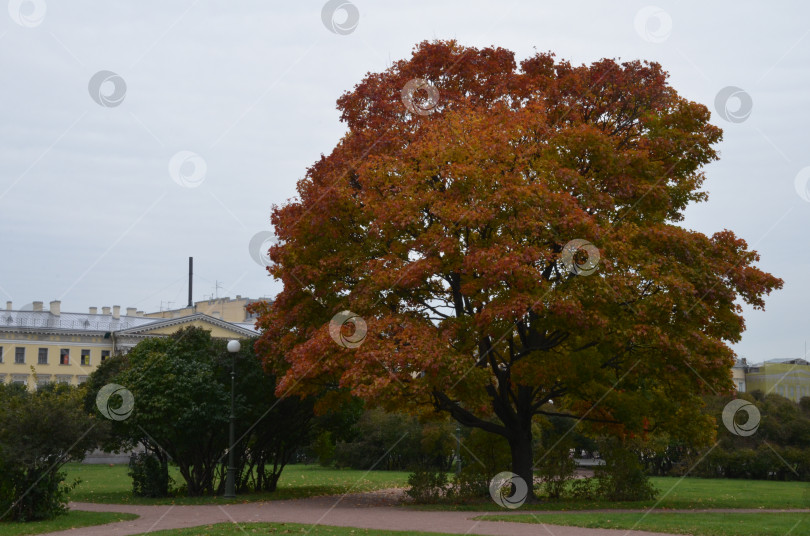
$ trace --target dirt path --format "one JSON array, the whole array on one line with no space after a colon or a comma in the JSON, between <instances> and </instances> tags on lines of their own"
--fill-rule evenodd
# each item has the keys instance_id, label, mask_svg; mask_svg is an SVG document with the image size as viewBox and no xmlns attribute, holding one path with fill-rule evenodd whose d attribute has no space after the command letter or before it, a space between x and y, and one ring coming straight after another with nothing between
<instances>
[{"instance_id":1,"label":"dirt path","mask_svg":"<svg viewBox=\"0 0 810 536\"><path fill-rule=\"evenodd\" d=\"M472 518L485 514L502 513L517 514L530 512L471 512L419 511L393 506L400 500L401 490L383 490L378 492L337 496L328 496L294 500L259 502L224 505L166 506L123 505L84 503L70 503L70 508L75 510L125 512L140 515L138 519L93 527L87 527L50 533L56 535L108 536L131 535L166 529L191 527L219 523L278 522L329 525L382 530L406 530L460 534L477 534L497 536L621 536L640 536L658 534L649 532L501 522L476 521ZM682 512L725 512L729 510L688 510ZM779 510L734 510L734 512L766 512ZM791 510L791 512L810 512L810 510ZM600 512L619 512L618 509Z\"/></svg>"}]
</instances>

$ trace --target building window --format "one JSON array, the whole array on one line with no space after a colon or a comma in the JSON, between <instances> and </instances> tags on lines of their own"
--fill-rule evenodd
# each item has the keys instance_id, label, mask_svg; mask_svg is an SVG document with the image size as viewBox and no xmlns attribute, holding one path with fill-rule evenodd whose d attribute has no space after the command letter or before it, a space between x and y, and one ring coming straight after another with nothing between
<instances>
[{"instance_id":1,"label":"building window","mask_svg":"<svg viewBox=\"0 0 810 536\"><path fill-rule=\"evenodd\" d=\"M107 350L102 350L101 353L101 362L104 362L106 359L110 357L111 352Z\"/></svg>"},{"instance_id":2,"label":"building window","mask_svg":"<svg viewBox=\"0 0 810 536\"><path fill-rule=\"evenodd\" d=\"M24 364L25 362L25 348L23 347L17 347L15 350L15 364Z\"/></svg>"},{"instance_id":3,"label":"building window","mask_svg":"<svg viewBox=\"0 0 810 536\"><path fill-rule=\"evenodd\" d=\"M11 383L14 384L27 386L28 382L28 376L26 375L14 375L13 374Z\"/></svg>"},{"instance_id":4,"label":"building window","mask_svg":"<svg viewBox=\"0 0 810 536\"><path fill-rule=\"evenodd\" d=\"M47 365L48 363L48 349L46 348L39 348L38 353L38 364L41 365Z\"/></svg>"},{"instance_id":5,"label":"building window","mask_svg":"<svg viewBox=\"0 0 810 536\"><path fill-rule=\"evenodd\" d=\"M0 364L4 363L3 362L3 348L4 347L0 346Z\"/></svg>"},{"instance_id":6,"label":"building window","mask_svg":"<svg viewBox=\"0 0 810 536\"><path fill-rule=\"evenodd\" d=\"M81 350L81 365L85 366L89 366L90 364L90 350L88 349L85 349Z\"/></svg>"},{"instance_id":7,"label":"building window","mask_svg":"<svg viewBox=\"0 0 810 536\"><path fill-rule=\"evenodd\" d=\"M69 349L64 348L60 350L60 365L69 365Z\"/></svg>"}]
</instances>

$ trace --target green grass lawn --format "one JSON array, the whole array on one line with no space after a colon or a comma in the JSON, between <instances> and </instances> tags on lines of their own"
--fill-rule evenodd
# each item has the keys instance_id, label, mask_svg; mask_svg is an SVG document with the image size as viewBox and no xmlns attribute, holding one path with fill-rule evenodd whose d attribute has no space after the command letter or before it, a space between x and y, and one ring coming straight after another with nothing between
<instances>
[{"instance_id":1,"label":"green grass lawn","mask_svg":"<svg viewBox=\"0 0 810 536\"><path fill-rule=\"evenodd\" d=\"M13 522L0 522L0 536L14 536L40 534L49 532L116 522L134 519L139 516L133 514L119 513L71 511L52 520L23 523Z\"/></svg>"},{"instance_id":2,"label":"green grass lawn","mask_svg":"<svg viewBox=\"0 0 810 536\"><path fill-rule=\"evenodd\" d=\"M356 470L325 468L315 465L290 465L285 468L279 481L278 490L273 493L260 493L240 495L237 499L226 500L220 497L176 497L160 499L136 498L131 495L131 480L127 475L127 465L90 465L72 463L65 466L68 482L79 477L82 481L70 495L71 501L86 502L124 504L224 504L236 502L276 500L363 491L406 486L408 473L393 471L373 471L369 472ZM175 467L170 467L170 473L177 485L184 481Z\"/></svg>"},{"instance_id":3,"label":"green grass lawn","mask_svg":"<svg viewBox=\"0 0 810 536\"><path fill-rule=\"evenodd\" d=\"M443 533L404 531L389 531L316 525L316 526L302 524L280 523L224 523L220 524L183 529L179 529L150 532L149 536L231 536L235 534L306 534L312 536L444 536L450 536Z\"/></svg>"},{"instance_id":4,"label":"green grass lawn","mask_svg":"<svg viewBox=\"0 0 810 536\"><path fill-rule=\"evenodd\" d=\"M277 492L240 495L237 499L227 500L220 497L176 497L161 499L134 498L131 494L130 482L125 465L95 465L69 464L65 466L69 481L77 477L83 481L71 494L72 501L129 504L225 504L231 502L274 500L363 491L394 487L407 487L407 472L342 470L311 465L290 465L283 471ZM663 497L656 509L746 508L773 508L777 509L810 508L810 483L663 477L655 477L650 480L661 492L659 497ZM523 510L576 510L606 508L631 509L654 506L658 500L625 503L579 500L545 501L541 499L540 504L524 505ZM436 510L503 511L493 501L485 499L463 505L430 505L417 508ZM175 468L171 468L172 476L178 483L182 481Z\"/></svg>"},{"instance_id":5,"label":"green grass lawn","mask_svg":"<svg viewBox=\"0 0 810 536\"><path fill-rule=\"evenodd\" d=\"M651 501L625 502L616 502L566 499L553 501L541 499L539 503L522 505L521 510L581 510L609 508L614 509L642 509L657 505L655 509L751 508L784 509L797 509L810 508L810 482L788 482L718 479L662 477L651 477L651 481L660 491L658 498ZM415 508L430 510L504 511L491 500L484 500L461 505L424 505Z\"/></svg>"},{"instance_id":6,"label":"green grass lawn","mask_svg":"<svg viewBox=\"0 0 810 536\"><path fill-rule=\"evenodd\" d=\"M475 519L492 521L515 521L527 523L539 523L593 528L630 529L699 536L802 536L810 535L810 514L805 513L779 514L719 514L696 513L692 514L660 513L652 513L648 515L623 513L601 514L566 514L487 515Z\"/></svg>"}]
</instances>

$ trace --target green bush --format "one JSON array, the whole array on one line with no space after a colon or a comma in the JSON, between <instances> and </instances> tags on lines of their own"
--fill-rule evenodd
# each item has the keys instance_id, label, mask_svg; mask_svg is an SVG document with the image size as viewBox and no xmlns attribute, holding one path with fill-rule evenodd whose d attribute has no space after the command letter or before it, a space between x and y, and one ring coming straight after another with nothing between
<instances>
[{"instance_id":1,"label":"green bush","mask_svg":"<svg viewBox=\"0 0 810 536\"><path fill-rule=\"evenodd\" d=\"M543 481L543 487L549 498L556 499L560 498L566 489L568 482L572 479L576 466L576 462L570 453L569 444L561 440L560 442L544 451L537 466L537 470Z\"/></svg>"},{"instance_id":2,"label":"green bush","mask_svg":"<svg viewBox=\"0 0 810 536\"><path fill-rule=\"evenodd\" d=\"M335 446L332 441L332 435L330 431L325 431L319 434L311 446L311 449L319 464L325 467L331 466L335 457Z\"/></svg>"},{"instance_id":3,"label":"green bush","mask_svg":"<svg viewBox=\"0 0 810 536\"><path fill-rule=\"evenodd\" d=\"M356 469L404 470L414 467L432 467L437 470L448 470L455 441L452 433L453 427L448 420L422 422L417 417L402 413L386 412L379 408L365 410L351 430L351 437L346 441L336 441L334 452L334 462L339 467L350 467Z\"/></svg>"},{"instance_id":4,"label":"green bush","mask_svg":"<svg viewBox=\"0 0 810 536\"><path fill-rule=\"evenodd\" d=\"M72 386L51 384L42 386L32 393L19 386L0 384L0 516L1 520L28 521L49 519L65 512L69 491L79 483L64 483L65 473L59 470L70 459L80 460L86 451L97 444L99 428L104 428L84 413L80 390Z\"/></svg>"},{"instance_id":5,"label":"green bush","mask_svg":"<svg viewBox=\"0 0 810 536\"><path fill-rule=\"evenodd\" d=\"M480 498L489 496L489 486L490 480L496 473L490 474L472 466L470 468L464 469L454 478L452 487L449 493L449 497L461 500Z\"/></svg>"},{"instance_id":6,"label":"green bush","mask_svg":"<svg viewBox=\"0 0 810 536\"><path fill-rule=\"evenodd\" d=\"M580 479L576 479L572 481L568 489L568 493L572 499L587 500L591 500L595 498L597 493L596 484L596 480L593 478L582 478Z\"/></svg>"},{"instance_id":7,"label":"green bush","mask_svg":"<svg viewBox=\"0 0 810 536\"><path fill-rule=\"evenodd\" d=\"M69 492L78 485L79 479L69 484L64 483L66 473L56 470L49 471L44 467L26 470L20 467L5 467L0 485L0 507L3 513L8 513L4 519L19 521L30 521L50 519L68 511L67 504Z\"/></svg>"},{"instance_id":8,"label":"green bush","mask_svg":"<svg viewBox=\"0 0 810 536\"><path fill-rule=\"evenodd\" d=\"M142 452L137 455L133 454L130 459L128 473L132 480L133 495L141 497L165 497L169 495L170 484L172 481L168 474L168 466L162 462L154 455L146 452Z\"/></svg>"},{"instance_id":9,"label":"green bush","mask_svg":"<svg viewBox=\"0 0 810 536\"><path fill-rule=\"evenodd\" d=\"M597 493L600 497L612 501L641 501L655 498L658 492L654 486L650 483L644 471L637 454L616 440L606 440L601 451L604 455L606 463L595 470L597 485Z\"/></svg>"},{"instance_id":10,"label":"green bush","mask_svg":"<svg viewBox=\"0 0 810 536\"><path fill-rule=\"evenodd\" d=\"M428 504L438 502L446 496L448 482L446 474L442 471L437 471L427 468L417 468L408 478L409 489L406 490L406 494L419 504Z\"/></svg>"},{"instance_id":11,"label":"green bush","mask_svg":"<svg viewBox=\"0 0 810 536\"><path fill-rule=\"evenodd\" d=\"M463 440L464 447L461 451L462 469L460 474L454 481L452 496L461 499L488 497L490 480L497 474L511 469L511 454L510 447L506 439L500 436L486 432L478 428L470 429L469 435Z\"/></svg>"}]
</instances>

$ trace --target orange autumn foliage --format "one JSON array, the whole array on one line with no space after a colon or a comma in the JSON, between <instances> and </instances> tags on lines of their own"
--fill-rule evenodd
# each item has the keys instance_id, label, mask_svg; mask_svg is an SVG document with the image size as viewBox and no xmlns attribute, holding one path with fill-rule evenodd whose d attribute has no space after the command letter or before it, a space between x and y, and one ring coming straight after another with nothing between
<instances>
[{"instance_id":1,"label":"orange autumn foliage","mask_svg":"<svg viewBox=\"0 0 810 536\"><path fill-rule=\"evenodd\" d=\"M501 48L472 48L441 41L420 43L411 57L370 75L337 102L348 131L330 154L320 158L298 184L299 197L273 209L272 221L281 242L272 248L270 273L285 285L273 303L255 306L263 332L256 349L279 375L278 394L315 392L332 385L389 408L446 411L462 423L505 436L511 445L515 472L528 479L531 469L531 422L536 415L564 415L617 435L665 432L700 443L712 440L713 423L699 412L702 392L731 390L732 344L744 330L741 303L764 308L763 298L783 282L754 266L760 257L728 229L709 236L678 226L687 205L705 200L703 166L718 158L713 146L722 138L706 107L677 95L658 63L602 61L579 67L540 53L517 64L512 52ZM329 320L346 309L365 320L367 333L358 348L344 348L329 335ZM423 80L417 92L402 98L410 80ZM593 245L573 251L565 246L577 239Z\"/></svg>"}]
</instances>

